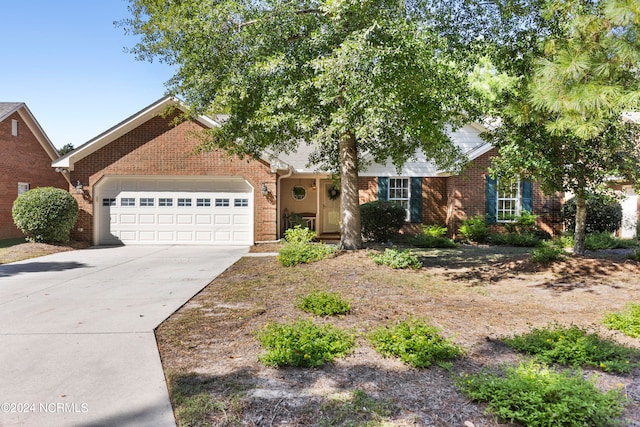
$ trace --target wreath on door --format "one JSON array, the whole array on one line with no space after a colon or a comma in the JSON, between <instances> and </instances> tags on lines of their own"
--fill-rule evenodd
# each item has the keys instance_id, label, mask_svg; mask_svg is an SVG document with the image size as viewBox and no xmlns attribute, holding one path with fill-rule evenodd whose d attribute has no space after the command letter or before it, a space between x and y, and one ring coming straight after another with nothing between
<instances>
[{"instance_id":1,"label":"wreath on door","mask_svg":"<svg viewBox=\"0 0 640 427\"><path fill-rule=\"evenodd\" d=\"M329 199L333 200L337 199L340 195L340 190L334 186L332 186L328 191L328 195Z\"/></svg>"}]
</instances>

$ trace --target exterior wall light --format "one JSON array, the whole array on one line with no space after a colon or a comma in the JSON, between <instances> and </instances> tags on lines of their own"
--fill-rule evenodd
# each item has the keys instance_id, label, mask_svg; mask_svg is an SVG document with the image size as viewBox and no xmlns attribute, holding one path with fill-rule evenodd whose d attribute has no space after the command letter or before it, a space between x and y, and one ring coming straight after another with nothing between
<instances>
[{"instance_id":1,"label":"exterior wall light","mask_svg":"<svg viewBox=\"0 0 640 427\"><path fill-rule=\"evenodd\" d=\"M78 180L75 187L75 190L77 194L83 194L83 184Z\"/></svg>"},{"instance_id":2,"label":"exterior wall light","mask_svg":"<svg viewBox=\"0 0 640 427\"><path fill-rule=\"evenodd\" d=\"M267 196L269 192L269 190L265 182L263 182L261 186L261 193L263 196Z\"/></svg>"}]
</instances>

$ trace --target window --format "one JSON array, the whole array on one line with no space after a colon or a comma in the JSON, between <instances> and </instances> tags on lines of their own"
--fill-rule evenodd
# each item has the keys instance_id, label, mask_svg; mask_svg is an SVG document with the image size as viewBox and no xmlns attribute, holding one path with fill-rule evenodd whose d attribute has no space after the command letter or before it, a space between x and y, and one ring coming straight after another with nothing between
<instances>
[{"instance_id":1,"label":"window","mask_svg":"<svg viewBox=\"0 0 640 427\"><path fill-rule=\"evenodd\" d=\"M158 205L158 206L163 207L172 207L173 205L173 199L171 198L159 198Z\"/></svg>"},{"instance_id":2,"label":"window","mask_svg":"<svg viewBox=\"0 0 640 427\"><path fill-rule=\"evenodd\" d=\"M15 137L18 136L18 120L12 119L11 124L11 135Z\"/></svg>"},{"instance_id":3,"label":"window","mask_svg":"<svg viewBox=\"0 0 640 427\"><path fill-rule=\"evenodd\" d=\"M197 198L196 201L196 206L199 207L210 207L211 205L211 199L209 198Z\"/></svg>"},{"instance_id":4,"label":"window","mask_svg":"<svg viewBox=\"0 0 640 427\"><path fill-rule=\"evenodd\" d=\"M234 207L248 207L249 205L249 200L247 199L234 199Z\"/></svg>"},{"instance_id":5,"label":"window","mask_svg":"<svg viewBox=\"0 0 640 427\"><path fill-rule=\"evenodd\" d=\"M192 199L190 198L178 198L177 202L177 206L180 207L191 207L192 205Z\"/></svg>"},{"instance_id":6,"label":"window","mask_svg":"<svg viewBox=\"0 0 640 427\"><path fill-rule=\"evenodd\" d=\"M388 200L395 202L399 204L406 210L407 214L407 221L410 217L409 205L410 207L410 182L409 178L389 178L389 189Z\"/></svg>"},{"instance_id":7,"label":"window","mask_svg":"<svg viewBox=\"0 0 640 427\"><path fill-rule=\"evenodd\" d=\"M215 202L215 206L218 207L229 207L230 205L230 200L228 199L216 199Z\"/></svg>"},{"instance_id":8,"label":"window","mask_svg":"<svg viewBox=\"0 0 640 427\"><path fill-rule=\"evenodd\" d=\"M103 198L102 201L102 206L116 206L116 199L114 198Z\"/></svg>"},{"instance_id":9,"label":"window","mask_svg":"<svg viewBox=\"0 0 640 427\"><path fill-rule=\"evenodd\" d=\"M20 195L30 190L30 185L29 183L25 183L19 182L18 185L18 195Z\"/></svg>"},{"instance_id":10,"label":"window","mask_svg":"<svg viewBox=\"0 0 640 427\"><path fill-rule=\"evenodd\" d=\"M521 208L520 201L520 180L498 180L496 184L497 198L497 202L496 213L498 222L510 222L514 221L516 217L520 215Z\"/></svg>"},{"instance_id":11,"label":"window","mask_svg":"<svg viewBox=\"0 0 640 427\"><path fill-rule=\"evenodd\" d=\"M140 198L140 206L143 207L153 207L154 205L154 198Z\"/></svg>"},{"instance_id":12,"label":"window","mask_svg":"<svg viewBox=\"0 0 640 427\"><path fill-rule=\"evenodd\" d=\"M124 207L135 207L136 205L135 198L121 198L121 206Z\"/></svg>"}]
</instances>

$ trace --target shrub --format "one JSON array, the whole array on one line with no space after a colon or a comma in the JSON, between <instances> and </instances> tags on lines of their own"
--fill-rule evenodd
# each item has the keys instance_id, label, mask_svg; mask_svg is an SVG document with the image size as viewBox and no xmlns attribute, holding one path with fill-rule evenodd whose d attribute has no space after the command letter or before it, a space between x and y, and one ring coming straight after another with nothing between
<instances>
[{"instance_id":1,"label":"shrub","mask_svg":"<svg viewBox=\"0 0 640 427\"><path fill-rule=\"evenodd\" d=\"M523 211L520 215L513 217L513 222L508 222L504 223L505 230L510 233L529 234L535 234L537 230L536 223L538 216L531 213L527 211Z\"/></svg>"},{"instance_id":2,"label":"shrub","mask_svg":"<svg viewBox=\"0 0 640 427\"><path fill-rule=\"evenodd\" d=\"M292 228L286 230L284 234L286 242L291 243L309 243L314 241L317 236L317 233L307 227L302 227L301 225L297 225Z\"/></svg>"},{"instance_id":3,"label":"shrub","mask_svg":"<svg viewBox=\"0 0 640 427\"><path fill-rule=\"evenodd\" d=\"M300 299L297 304L297 307L307 312L322 316L330 316L348 313L351 307L349 302L343 300L339 294L316 291Z\"/></svg>"},{"instance_id":4,"label":"shrub","mask_svg":"<svg viewBox=\"0 0 640 427\"><path fill-rule=\"evenodd\" d=\"M406 269L404 268L418 269L422 267L422 264L416 256L411 254L409 250L400 251L387 248L383 254L370 254L370 256L375 263L379 265L387 265L395 269Z\"/></svg>"},{"instance_id":5,"label":"shrub","mask_svg":"<svg viewBox=\"0 0 640 427\"><path fill-rule=\"evenodd\" d=\"M439 225L425 225L421 228L423 228L423 235L430 237L443 237L445 236L447 232L447 228L443 226Z\"/></svg>"},{"instance_id":6,"label":"shrub","mask_svg":"<svg viewBox=\"0 0 640 427\"><path fill-rule=\"evenodd\" d=\"M448 228L438 225L428 225L423 227L423 233L410 237L407 242L413 246L424 248L452 248L457 246L455 242L452 239L445 237Z\"/></svg>"},{"instance_id":7,"label":"shrub","mask_svg":"<svg viewBox=\"0 0 640 427\"><path fill-rule=\"evenodd\" d=\"M405 223L407 213L405 209L400 205L394 202L378 200L360 205L362 233L365 238L380 242L385 242L398 235L400 229Z\"/></svg>"},{"instance_id":8,"label":"shrub","mask_svg":"<svg viewBox=\"0 0 640 427\"><path fill-rule=\"evenodd\" d=\"M497 245L504 245L520 247L535 247L539 245L541 241L539 237L533 234L525 233L503 233L499 234L495 234L491 235L489 239L490 243Z\"/></svg>"},{"instance_id":9,"label":"shrub","mask_svg":"<svg viewBox=\"0 0 640 427\"><path fill-rule=\"evenodd\" d=\"M592 196L587 201L586 233L603 232L608 232L613 233L621 227L622 217L622 206L616 201L612 200L608 200L604 197L600 197ZM575 197L566 201L562 209L562 215L566 229L572 233L575 229L576 203Z\"/></svg>"},{"instance_id":10,"label":"shrub","mask_svg":"<svg viewBox=\"0 0 640 427\"><path fill-rule=\"evenodd\" d=\"M591 250L611 249L617 247L617 239L609 232L594 232L592 233L588 233L585 237L585 248Z\"/></svg>"},{"instance_id":11,"label":"shrub","mask_svg":"<svg viewBox=\"0 0 640 427\"><path fill-rule=\"evenodd\" d=\"M610 329L619 331L630 337L636 338L640 338L640 304L629 303L622 312L607 314L603 322L606 327Z\"/></svg>"},{"instance_id":12,"label":"shrub","mask_svg":"<svg viewBox=\"0 0 640 427\"><path fill-rule=\"evenodd\" d=\"M505 420L518 422L531 427L545 426L574 427L602 427L618 424L616 418L622 414L626 400L621 390L612 390L606 393L601 392L592 381L585 380L579 372L574 373L568 372L558 373L541 364L528 363L513 367L505 367L504 373L486 371L476 374L460 376L456 381L457 387L473 400L487 403L487 410Z\"/></svg>"},{"instance_id":13,"label":"shrub","mask_svg":"<svg viewBox=\"0 0 640 427\"><path fill-rule=\"evenodd\" d=\"M411 318L390 327L380 327L371 332L368 338L376 350L384 357L398 357L404 362L416 367L428 367L435 363L443 363L462 354L462 350L440 335L438 329L428 324L423 320Z\"/></svg>"},{"instance_id":14,"label":"shrub","mask_svg":"<svg viewBox=\"0 0 640 427\"><path fill-rule=\"evenodd\" d=\"M486 241L487 236L488 232L488 228L486 223L486 219L482 216L476 216L463 220L461 225L458 231L466 240L473 242L481 243Z\"/></svg>"},{"instance_id":15,"label":"shrub","mask_svg":"<svg viewBox=\"0 0 640 427\"><path fill-rule=\"evenodd\" d=\"M30 190L22 194L14 202L12 212L15 225L24 233L27 241L51 243L68 241L72 229L76 221L79 209L76 200L69 192L58 188L48 187L43 187Z\"/></svg>"},{"instance_id":16,"label":"shrub","mask_svg":"<svg viewBox=\"0 0 640 427\"><path fill-rule=\"evenodd\" d=\"M299 320L291 324L270 323L256 332L257 339L267 351L258 358L264 365L277 367L284 366L309 367L317 367L338 357L343 357L350 352L355 343L354 337L347 332L336 328L330 325L318 326L310 320Z\"/></svg>"},{"instance_id":17,"label":"shrub","mask_svg":"<svg viewBox=\"0 0 640 427\"><path fill-rule=\"evenodd\" d=\"M556 324L543 328L534 328L529 333L502 340L506 345L518 351L535 356L537 360L548 363L555 362L572 366L587 366L599 368L607 372L628 373L633 368L638 366L638 362L632 362L640 357L640 351L618 344L614 341L601 338L597 334L589 333L575 325L568 328Z\"/></svg>"},{"instance_id":18,"label":"shrub","mask_svg":"<svg viewBox=\"0 0 640 427\"><path fill-rule=\"evenodd\" d=\"M290 267L299 264L319 261L335 254L337 248L321 243L299 243L284 243L277 256L278 261L284 266Z\"/></svg>"},{"instance_id":19,"label":"shrub","mask_svg":"<svg viewBox=\"0 0 640 427\"><path fill-rule=\"evenodd\" d=\"M542 242L537 248L531 251L531 257L534 262L546 264L555 261L561 261L566 258L566 254L562 246L558 244L550 243L546 242Z\"/></svg>"}]
</instances>

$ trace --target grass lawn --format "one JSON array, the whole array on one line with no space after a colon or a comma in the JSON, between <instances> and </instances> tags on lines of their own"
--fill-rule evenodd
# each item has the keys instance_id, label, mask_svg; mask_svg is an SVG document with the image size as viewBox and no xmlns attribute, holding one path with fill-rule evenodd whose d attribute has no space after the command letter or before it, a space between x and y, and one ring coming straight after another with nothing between
<instances>
[{"instance_id":1,"label":"grass lawn","mask_svg":"<svg viewBox=\"0 0 640 427\"><path fill-rule=\"evenodd\" d=\"M485 369L516 364L530 359L508 348L500 339L558 322L563 325L574 324L631 347L640 348L640 341L606 329L601 323L607 313L623 309L629 301L640 302L640 263L626 259L622 251L601 252L594 256L568 258L566 262L543 265L532 263L525 248L470 246L451 249L415 250L424 267L418 270L396 270L373 263L367 250L344 253L328 260L292 267L282 267L273 256L244 258L226 271L157 329L158 343L176 414L181 425L244 426L507 426L512 424L485 413L486 405L470 401L454 384L459 377ZM257 359L262 351L254 333L269 323L311 318L318 324L329 324L349 331L356 338L356 347L349 355L318 368L265 368ZM440 329L442 335L464 349L464 354L445 365L416 369L393 358L382 358L366 338L376 327L393 324L409 317L422 318ZM636 369L630 374L613 374L586 367L584 376L592 377L600 391L623 389L629 399L622 417L624 426L640 422L640 374ZM352 304L349 314L333 317L313 316L296 307L298 299L314 291L336 292Z\"/></svg>"}]
</instances>

